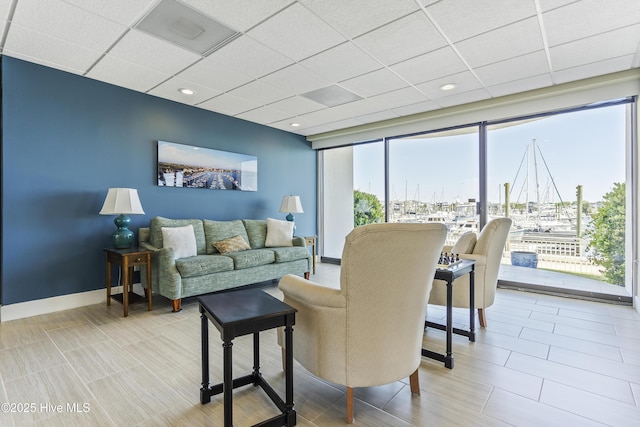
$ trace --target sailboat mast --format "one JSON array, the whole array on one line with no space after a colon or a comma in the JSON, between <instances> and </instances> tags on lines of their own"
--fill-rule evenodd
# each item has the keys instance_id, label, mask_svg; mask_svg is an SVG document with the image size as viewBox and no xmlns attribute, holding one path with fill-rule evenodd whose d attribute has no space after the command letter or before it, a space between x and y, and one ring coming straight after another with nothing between
<instances>
[{"instance_id":1,"label":"sailboat mast","mask_svg":"<svg viewBox=\"0 0 640 427\"><path fill-rule=\"evenodd\" d=\"M537 224L540 225L540 193L538 175L537 159L536 150L536 139L533 139L532 144L533 149L534 167L535 178L536 194L537 217Z\"/></svg>"}]
</instances>

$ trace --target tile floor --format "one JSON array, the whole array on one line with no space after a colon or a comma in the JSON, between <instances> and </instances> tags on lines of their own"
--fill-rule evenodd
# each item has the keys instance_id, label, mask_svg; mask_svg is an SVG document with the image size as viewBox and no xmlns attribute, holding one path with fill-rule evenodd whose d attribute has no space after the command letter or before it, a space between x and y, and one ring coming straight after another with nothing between
<instances>
[{"instance_id":1,"label":"tile floor","mask_svg":"<svg viewBox=\"0 0 640 427\"><path fill-rule=\"evenodd\" d=\"M355 425L368 426L629 426L640 425L640 315L631 307L584 301L499 289L496 302L487 312L488 328L480 330L475 344L460 336L454 336L455 369L446 369L440 363L424 358L420 368L421 396L411 396L407 379L389 385L356 390ZM221 426L223 420L221 395L205 406L199 403L200 371L200 331L198 307L194 299L184 301L181 313L171 313L169 301L157 296L151 313L142 304L131 306L129 318L122 318L122 305L95 305L0 324L0 426ZM345 411L344 387L318 380L296 363L295 378L295 400L299 426L343 426ZM262 391L249 386L234 391L234 426L251 425L278 413ZM285 389L278 345L273 331L261 334L262 373L280 394ZM234 374L249 373L252 363L250 336L234 340ZM213 327L210 338L212 382L222 379L220 342ZM313 280L323 283L337 283L340 267L322 263ZM444 350L444 333L430 328L425 335L425 346L439 352ZM434 319L444 318L444 309L430 306L427 314ZM468 317L464 310L456 310L454 320L462 327ZM273 283L260 285L272 295L281 295Z\"/></svg>"}]
</instances>

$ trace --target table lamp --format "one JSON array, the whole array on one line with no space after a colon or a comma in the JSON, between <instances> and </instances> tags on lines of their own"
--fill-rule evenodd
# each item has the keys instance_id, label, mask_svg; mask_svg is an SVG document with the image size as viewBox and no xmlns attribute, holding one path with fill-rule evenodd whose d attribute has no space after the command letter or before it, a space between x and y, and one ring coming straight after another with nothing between
<instances>
[{"instance_id":1,"label":"table lamp","mask_svg":"<svg viewBox=\"0 0 640 427\"><path fill-rule=\"evenodd\" d=\"M293 222L295 221L294 213L303 213L303 211L300 200L299 196L288 195L290 196L284 196L282 202L281 206L279 211L285 213L283 212L288 212L288 215L286 216L286 220ZM294 234L295 232L295 222L294 224Z\"/></svg>"},{"instance_id":2,"label":"table lamp","mask_svg":"<svg viewBox=\"0 0 640 427\"><path fill-rule=\"evenodd\" d=\"M118 229L112 234L112 243L116 249L127 249L131 247L134 241L134 233L127 228L130 222L129 214L144 214L136 189L126 188L109 188L108 193L99 214L104 215L119 215L113 220Z\"/></svg>"}]
</instances>

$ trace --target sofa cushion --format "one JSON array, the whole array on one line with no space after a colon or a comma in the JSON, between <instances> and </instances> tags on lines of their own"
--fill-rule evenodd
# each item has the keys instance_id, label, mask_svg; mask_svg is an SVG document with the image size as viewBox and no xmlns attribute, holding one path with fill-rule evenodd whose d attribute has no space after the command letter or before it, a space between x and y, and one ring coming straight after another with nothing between
<instances>
[{"instance_id":1,"label":"sofa cushion","mask_svg":"<svg viewBox=\"0 0 640 427\"><path fill-rule=\"evenodd\" d=\"M225 254L244 251L245 250L251 249L249 245L243 237L239 235L234 236L214 243L211 245L216 248L220 253Z\"/></svg>"},{"instance_id":2,"label":"sofa cushion","mask_svg":"<svg viewBox=\"0 0 640 427\"><path fill-rule=\"evenodd\" d=\"M198 255L202 255L206 254L206 244L203 225L203 221L200 219L171 219L157 216L151 219L150 224L150 244L155 247L159 248L163 247L162 227L182 227L190 224L193 225Z\"/></svg>"},{"instance_id":3,"label":"sofa cushion","mask_svg":"<svg viewBox=\"0 0 640 427\"><path fill-rule=\"evenodd\" d=\"M197 255L197 249L193 225L190 224L182 227L161 227L163 239L163 247L172 248L174 252L174 258L176 259L188 257L192 257Z\"/></svg>"},{"instance_id":4,"label":"sofa cushion","mask_svg":"<svg viewBox=\"0 0 640 427\"><path fill-rule=\"evenodd\" d=\"M233 260L236 271L237 270L275 263L275 255L272 250L264 249L252 249L246 251L233 253L225 255Z\"/></svg>"},{"instance_id":5,"label":"sofa cushion","mask_svg":"<svg viewBox=\"0 0 640 427\"><path fill-rule=\"evenodd\" d=\"M310 256L307 247L297 246L292 247L287 247L271 248L275 255L275 259L277 263L287 262L302 259L306 259Z\"/></svg>"},{"instance_id":6,"label":"sofa cushion","mask_svg":"<svg viewBox=\"0 0 640 427\"><path fill-rule=\"evenodd\" d=\"M271 218L267 218L267 233L265 241L265 247L276 247L293 246L292 242L294 223L291 221L278 220Z\"/></svg>"},{"instance_id":7,"label":"sofa cushion","mask_svg":"<svg viewBox=\"0 0 640 427\"><path fill-rule=\"evenodd\" d=\"M248 237L250 245L252 249L260 249L265 247L265 244L267 232L267 220L241 220L244 224Z\"/></svg>"},{"instance_id":8,"label":"sofa cushion","mask_svg":"<svg viewBox=\"0 0 640 427\"><path fill-rule=\"evenodd\" d=\"M208 220L204 220L203 224L206 243L206 253L209 254L220 253L213 245L214 242L218 242L238 235L244 238L245 242L250 242L249 238L245 229L244 223L240 220L220 221Z\"/></svg>"},{"instance_id":9,"label":"sofa cushion","mask_svg":"<svg viewBox=\"0 0 640 427\"><path fill-rule=\"evenodd\" d=\"M182 278L191 277L195 277L225 271L230 271L234 269L234 263L232 259L223 255L200 255L195 257L180 259L176 260L176 267Z\"/></svg>"}]
</instances>

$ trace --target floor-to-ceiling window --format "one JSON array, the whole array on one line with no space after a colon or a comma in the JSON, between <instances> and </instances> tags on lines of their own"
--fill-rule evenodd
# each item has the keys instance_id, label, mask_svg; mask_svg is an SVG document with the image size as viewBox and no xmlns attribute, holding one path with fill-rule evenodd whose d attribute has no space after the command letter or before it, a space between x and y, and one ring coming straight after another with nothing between
<instances>
[{"instance_id":1,"label":"floor-to-ceiling window","mask_svg":"<svg viewBox=\"0 0 640 427\"><path fill-rule=\"evenodd\" d=\"M355 226L370 222L421 222L439 221L447 223L450 230L448 241L452 243L461 232L477 229L493 217L508 215L515 220L503 260L511 268L511 253L516 252L535 257L538 268L511 273L509 280L524 283L533 281L534 273L549 272L541 280L558 286L578 280L597 282L603 285L596 293L606 293L607 289L626 290L631 295L632 253L630 210L633 185L631 142L634 138L630 129L635 129L631 109L634 98L515 119L487 122L406 136L389 137L381 141L322 151L324 181L335 183L323 188L325 202L331 200L324 213L344 215L342 227L322 226L326 247L323 256L339 259L345 234ZM550 279L552 273L564 275Z\"/></svg>"},{"instance_id":2,"label":"floor-to-ceiling window","mask_svg":"<svg viewBox=\"0 0 640 427\"><path fill-rule=\"evenodd\" d=\"M443 222L449 227L448 242L454 242L460 234L469 231L478 231L477 203L478 199L478 152L478 126L389 139L389 174L390 196L388 222Z\"/></svg>"},{"instance_id":3,"label":"floor-to-ceiling window","mask_svg":"<svg viewBox=\"0 0 640 427\"><path fill-rule=\"evenodd\" d=\"M598 283L608 283L614 286L631 286L624 269L632 262L626 254L626 200L630 187L625 184L629 175L626 158L626 125L628 116L626 103L608 106L588 108L520 120L492 124L487 127L487 208L490 216L510 216L514 221L503 263L517 267L532 266L542 270L563 273L581 278L585 288L594 279L599 292L619 291L613 288L601 287ZM508 270L519 281L526 281L530 270Z\"/></svg>"}]
</instances>

